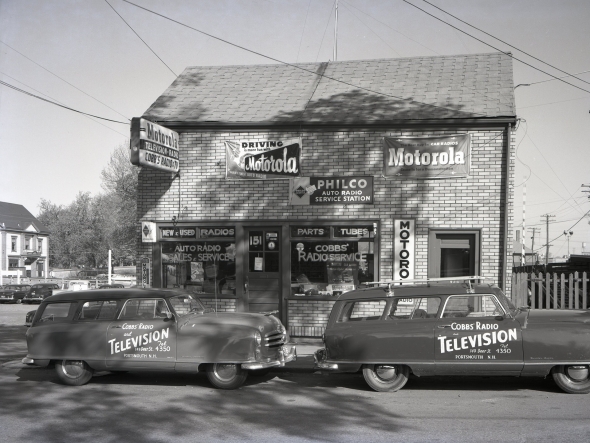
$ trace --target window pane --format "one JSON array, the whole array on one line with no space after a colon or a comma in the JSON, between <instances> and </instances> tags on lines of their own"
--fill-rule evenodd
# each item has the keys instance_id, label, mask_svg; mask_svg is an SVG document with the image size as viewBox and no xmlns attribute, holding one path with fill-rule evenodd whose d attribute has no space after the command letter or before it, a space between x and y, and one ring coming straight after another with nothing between
<instances>
[{"instance_id":1,"label":"window pane","mask_svg":"<svg viewBox=\"0 0 590 443\"><path fill-rule=\"evenodd\" d=\"M114 320L117 309L117 302L115 301L104 301L100 310L98 317L98 319L103 320Z\"/></svg>"},{"instance_id":2,"label":"window pane","mask_svg":"<svg viewBox=\"0 0 590 443\"><path fill-rule=\"evenodd\" d=\"M489 317L499 315L503 315L504 313L500 306L496 301L494 297L488 295L480 296L471 295L473 296L453 296L448 299L442 318L472 317Z\"/></svg>"},{"instance_id":3,"label":"window pane","mask_svg":"<svg viewBox=\"0 0 590 443\"><path fill-rule=\"evenodd\" d=\"M84 302L83 306L79 316L79 320L95 320L98 316L101 307L103 302L101 301L94 301L90 302Z\"/></svg>"},{"instance_id":4,"label":"window pane","mask_svg":"<svg viewBox=\"0 0 590 443\"><path fill-rule=\"evenodd\" d=\"M436 318L441 301L440 298L434 297L429 298L423 297L417 298L394 299L390 311L389 318L394 319L413 319Z\"/></svg>"},{"instance_id":5,"label":"window pane","mask_svg":"<svg viewBox=\"0 0 590 443\"><path fill-rule=\"evenodd\" d=\"M161 318L166 317L167 309L164 300L146 299L135 299L133 300L129 300L125 305L119 317L122 320L152 320L156 318Z\"/></svg>"},{"instance_id":6,"label":"window pane","mask_svg":"<svg viewBox=\"0 0 590 443\"><path fill-rule=\"evenodd\" d=\"M372 300L368 301L347 302L342 310L338 322L358 321L379 320L383 313L386 304L386 300Z\"/></svg>"},{"instance_id":7,"label":"window pane","mask_svg":"<svg viewBox=\"0 0 590 443\"><path fill-rule=\"evenodd\" d=\"M44 311L39 322L54 321L62 321L67 319L69 315L70 309L74 303L53 303L46 306Z\"/></svg>"}]
</instances>

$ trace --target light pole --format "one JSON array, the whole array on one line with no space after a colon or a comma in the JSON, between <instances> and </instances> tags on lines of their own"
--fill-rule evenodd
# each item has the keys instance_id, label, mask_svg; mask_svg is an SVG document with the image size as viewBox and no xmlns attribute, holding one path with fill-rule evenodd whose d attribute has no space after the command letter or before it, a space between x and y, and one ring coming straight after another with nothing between
<instances>
[{"instance_id":1,"label":"light pole","mask_svg":"<svg viewBox=\"0 0 590 443\"><path fill-rule=\"evenodd\" d=\"M573 234L573 231L565 231L564 229L564 235L566 236L568 245L568 260L570 256L569 242L570 238Z\"/></svg>"}]
</instances>

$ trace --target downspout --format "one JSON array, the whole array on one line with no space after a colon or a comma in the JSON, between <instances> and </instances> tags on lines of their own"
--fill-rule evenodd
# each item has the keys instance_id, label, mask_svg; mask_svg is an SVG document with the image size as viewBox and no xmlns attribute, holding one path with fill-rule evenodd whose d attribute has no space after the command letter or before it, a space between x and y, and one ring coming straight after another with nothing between
<instances>
[{"instance_id":1,"label":"downspout","mask_svg":"<svg viewBox=\"0 0 590 443\"><path fill-rule=\"evenodd\" d=\"M505 187L504 196L505 200L504 205L504 235L502 251L503 257L502 262L500 287L505 292L508 273L508 256L507 258L509 226L508 228L509 195L510 191L509 185L510 183L510 173L511 135L511 123L508 123L506 130L506 167L504 189Z\"/></svg>"}]
</instances>

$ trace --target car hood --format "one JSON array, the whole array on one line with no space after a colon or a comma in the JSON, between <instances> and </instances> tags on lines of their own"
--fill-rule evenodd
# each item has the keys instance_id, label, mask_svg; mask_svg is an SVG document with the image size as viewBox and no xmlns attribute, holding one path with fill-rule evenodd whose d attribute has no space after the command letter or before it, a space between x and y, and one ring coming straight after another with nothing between
<instances>
[{"instance_id":1,"label":"car hood","mask_svg":"<svg viewBox=\"0 0 590 443\"><path fill-rule=\"evenodd\" d=\"M255 313L217 312L203 314L189 315L188 324L195 323L201 324L205 323L213 325L234 325L250 327L260 330L259 327L263 327L263 333L266 333L278 330L281 324L279 320L274 317ZM182 318L181 322L187 321Z\"/></svg>"},{"instance_id":2,"label":"car hood","mask_svg":"<svg viewBox=\"0 0 590 443\"><path fill-rule=\"evenodd\" d=\"M533 309L528 312L527 323L532 324L559 322L564 322L568 323L572 322L577 323L585 323L590 324L590 310L537 310Z\"/></svg>"}]
</instances>

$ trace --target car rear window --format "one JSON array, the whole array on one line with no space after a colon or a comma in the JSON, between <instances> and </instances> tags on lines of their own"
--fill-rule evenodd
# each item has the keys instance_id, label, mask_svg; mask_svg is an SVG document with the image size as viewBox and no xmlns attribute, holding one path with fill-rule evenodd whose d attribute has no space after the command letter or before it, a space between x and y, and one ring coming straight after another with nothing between
<instances>
[{"instance_id":1,"label":"car rear window","mask_svg":"<svg viewBox=\"0 0 590 443\"><path fill-rule=\"evenodd\" d=\"M119 316L119 320L149 320L166 318L169 311L164 299L133 299L127 301Z\"/></svg>"},{"instance_id":2,"label":"car rear window","mask_svg":"<svg viewBox=\"0 0 590 443\"><path fill-rule=\"evenodd\" d=\"M347 302L342 309L337 322L363 321L372 320L378 320L382 317L386 304L386 300L382 299L383 300L368 300Z\"/></svg>"},{"instance_id":3,"label":"car rear window","mask_svg":"<svg viewBox=\"0 0 590 443\"><path fill-rule=\"evenodd\" d=\"M66 321L70 316L73 307L77 305L77 303L51 303L46 305L40 317L36 322L37 324L47 322L57 322Z\"/></svg>"}]
</instances>

